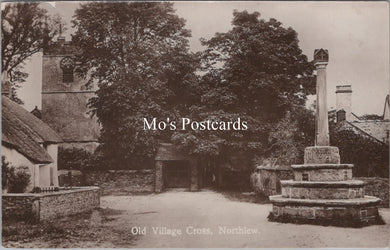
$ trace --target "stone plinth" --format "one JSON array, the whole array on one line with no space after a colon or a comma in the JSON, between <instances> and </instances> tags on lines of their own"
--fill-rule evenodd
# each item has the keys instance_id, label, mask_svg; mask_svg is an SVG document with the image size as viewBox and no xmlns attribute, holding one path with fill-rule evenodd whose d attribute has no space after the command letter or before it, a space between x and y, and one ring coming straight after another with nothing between
<instances>
[{"instance_id":1,"label":"stone plinth","mask_svg":"<svg viewBox=\"0 0 390 250\"><path fill-rule=\"evenodd\" d=\"M351 164L304 164L302 165L293 165L291 166L294 171L294 180L297 181L341 181L352 180L352 173L353 165Z\"/></svg>"},{"instance_id":2,"label":"stone plinth","mask_svg":"<svg viewBox=\"0 0 390 250\"><path fill-rule=\"evenodd\" d=\"M327 146L316 146L312 147L309 147L305 148L304 161L305 164L340 164L340 158L339 151L337 147Z\"/></svg>"},{"instance_id":3,"label":"stone plinth","mask_svg":"<svg viewBox=\"0 0 390 250\"><path fill-rule=\"evenodd\" d=\"M364 182L360 181L356 181L350 180L351 181L321 182L317 181L313 182L305 181L281 181L282 189L282 197L285 198L310 199L343 199L364 198Z\"/></svg>"}]
</instances>

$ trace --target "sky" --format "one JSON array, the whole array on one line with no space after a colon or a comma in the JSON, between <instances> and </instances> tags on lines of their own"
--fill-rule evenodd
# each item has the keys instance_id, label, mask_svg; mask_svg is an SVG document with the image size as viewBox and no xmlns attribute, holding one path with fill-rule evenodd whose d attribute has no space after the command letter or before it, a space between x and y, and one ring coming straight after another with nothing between
<instances>
[{"instance_id":1,"label":"sky","mask_svg":"<svg viewBox=\"0 0 390 250\"><path fill-rule=\"evenodd\" d=\"M239 2L214 2L210 1L198 2L184 1L186 2L175 2L174 6L178 15L186 20L186 27L192 31L192 37L190 41L190 50L195 51L203 50L199 38L210 38L217 32L225 32L231 29L231 23L233 10L246 10L250 12L258 11L263 19L275 18L282 23L284 27L291 27L298 32L299 44L304 54L311 60L315 49L321 48L328 49L330 57L327 72L328 108L334 108L336 101L335 91L337 85L352 85L352 110L356 115L371 114L382 114L386 95L390 92L389 79L389 4L385 2L278 2L243 1ZM31 110L36 106L41 107L41 100L42 56L39 52L27 62L25 69L30 75L27 81L19 91L19 95L25 103L25 108ZM41 4L52 14L60 14L67 24L66 37L68 41L73 30L70 21L80 2L49 2Z\"/></svg>"}]
</instances>

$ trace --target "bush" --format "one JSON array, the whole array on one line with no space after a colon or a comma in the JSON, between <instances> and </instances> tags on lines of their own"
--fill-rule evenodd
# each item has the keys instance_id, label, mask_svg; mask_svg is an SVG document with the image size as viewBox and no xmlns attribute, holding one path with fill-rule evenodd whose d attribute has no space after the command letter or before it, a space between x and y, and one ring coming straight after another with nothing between
<instances>
[{"instance_id":1,"label":"bush","mask_svg":"<svg viewBox=\"0 0 390 250\"><path fill-rule=\"evenodd\" d=\"M31 176L28 172L28 167L18 167L17 169L13 168L14 172L9 180L8 192L11 193L23 193L25 192L27 187L30 183Z\"/></svg>"},{"instance_id":2,"label":"bush","mask_svg":"<svg viewBox=\"0 0 390 250\"><path fill-rule=\"evenodd\" d=\"M8 187L8 185L7 185L10 173L10 165L6 160L4 156L2 156L2 189L4 189Z\"/></svg>"},{"instance_id":3,"label":"bush","mask_svg":"<svg viewBox=\"0 0 390 250\"><path fill-rule=\"evenodd\" d=\"M71 170L81 170L79 171L93 169L97 168L95 167L99 161L97 159L97 155L91 153L83 149L75 148L70 148L66 149L62 148L59 148L58 157L58 169Z\"/></svg>"},{"instance_id":4,"label":"bush","mask_svg":"<svg viewBox=\"0 0 390 250\"><path fill-rule=\"evenodd\" d=\"M34 187L32 191L30 192L35 193L41 193L41 188L39 187Z\"/></svg>"},{"instance_id":5,"label":"bush","mask_svg":"<svg viewBox=\"0 0 390 250\"><path fill-rule=\"evenodd\" d=\"M31 175L30 176L28 167L21 166L21 167L16 168L6 161L4 155L2 158L2 184L3 189L8 187L8 192L11 193L24 193L27 187L30 183Z\"/></svg>"}]
</instances>

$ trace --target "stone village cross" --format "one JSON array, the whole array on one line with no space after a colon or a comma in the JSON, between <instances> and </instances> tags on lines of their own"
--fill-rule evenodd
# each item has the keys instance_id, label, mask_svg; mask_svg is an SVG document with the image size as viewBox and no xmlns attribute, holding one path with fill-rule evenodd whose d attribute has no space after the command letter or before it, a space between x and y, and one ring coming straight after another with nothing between
<instances>
[{"instance_id":1,"label":"stone village cross","mask_svg":"<svg viewBox=\"0 0 390 250\"><path fill-rule=\"evenodd\" d=\"M323 223L325 220L328 223L342 223L346 225L366 223L378 223L379 214L377 206L381 200L371 196L365 196L364 191L364 182L359 180L354 180L352 174L353 164L340 164L340 157L338 148L329 145L329 136L326 81L326 69L329 59L328 51L323 49L316 49L314 53L314 62L317 72L317 82L316 127L315 147L305 147L304 164L295 165L291 165L293 172L294 180L281 180L282 194L268 197L274 206L271 215L272 220L277 221L289 220L292 221L302 220L308 222Z\"/></svg>"}]
</instances>

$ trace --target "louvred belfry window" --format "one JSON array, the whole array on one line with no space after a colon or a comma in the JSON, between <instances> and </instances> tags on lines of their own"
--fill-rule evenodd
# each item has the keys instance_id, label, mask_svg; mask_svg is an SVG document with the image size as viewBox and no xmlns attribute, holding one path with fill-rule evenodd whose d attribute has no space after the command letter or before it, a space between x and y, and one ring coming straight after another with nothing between
<instances>
[{"instance_id":1,"label":"louvred belfry window","mask_svg":"<svg viewBox=\"0 0 390 250\"><path fill-rule=\"evenodd\" d=\"M62 59L60 63L60 66L63 72L63 79L62 79L64 83L70 83L74 81L73 73L74 71L75 64L73 59L69 57L66 57Z\"/></svg>"}]
</instances>

